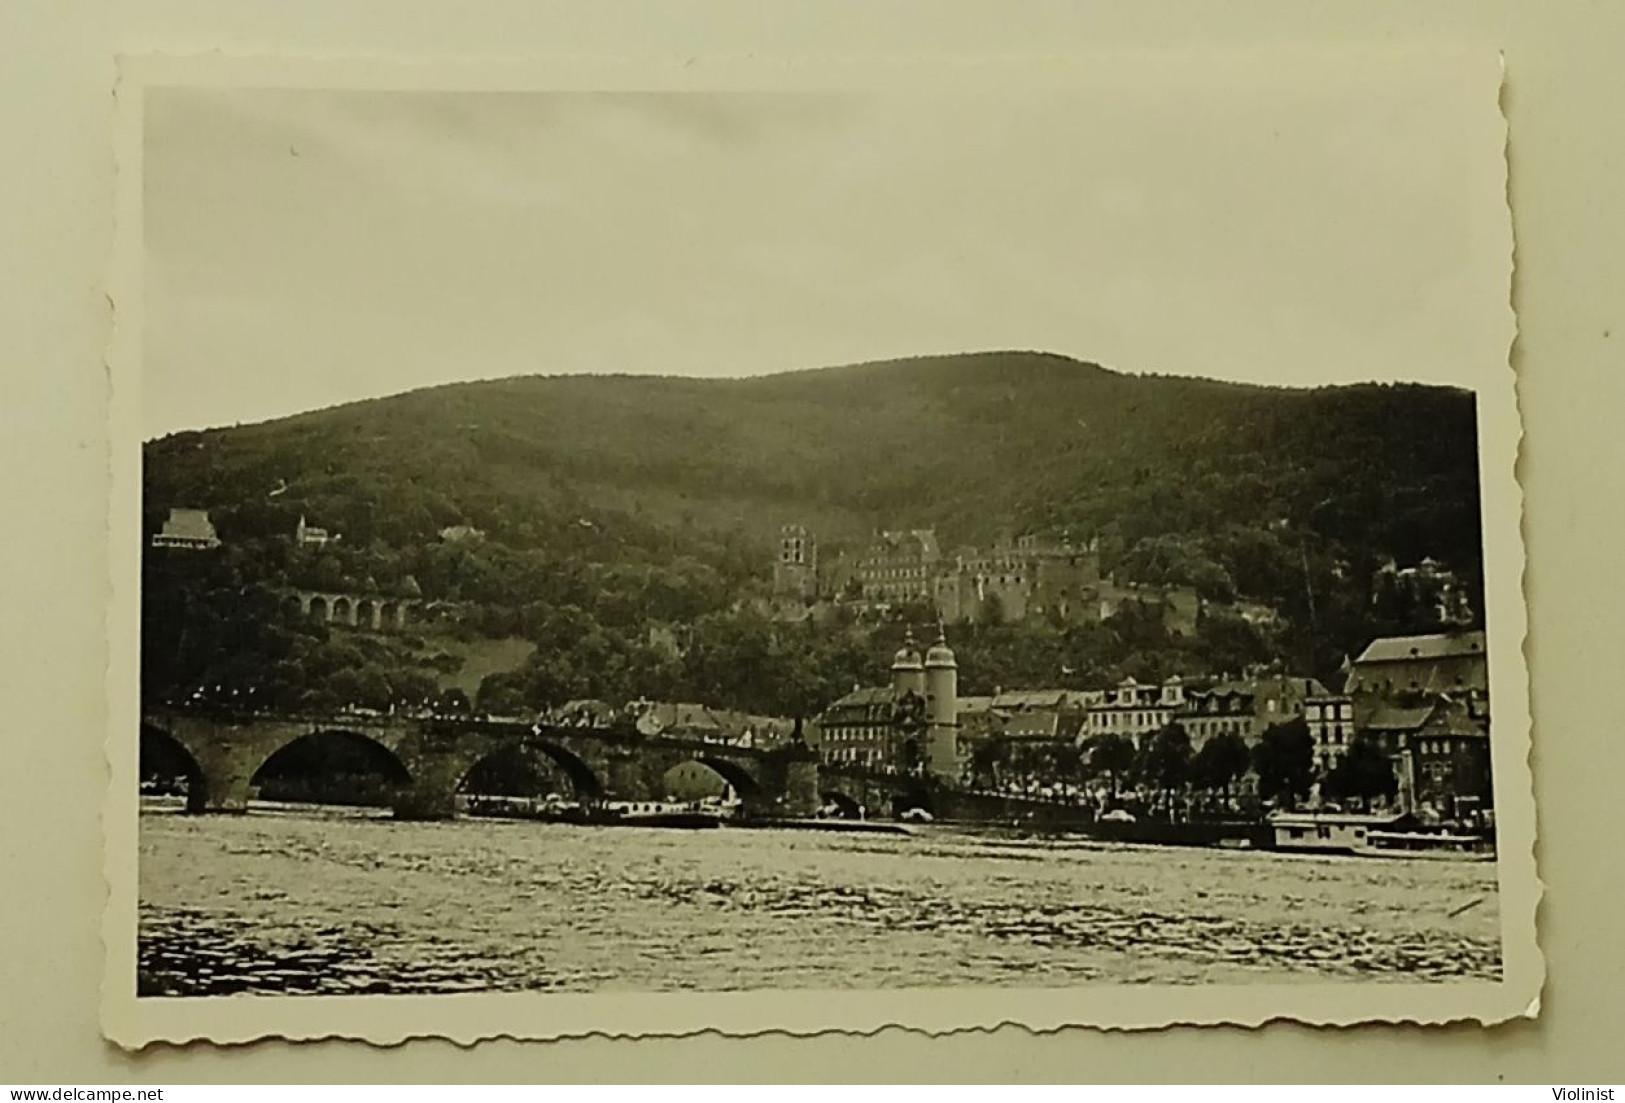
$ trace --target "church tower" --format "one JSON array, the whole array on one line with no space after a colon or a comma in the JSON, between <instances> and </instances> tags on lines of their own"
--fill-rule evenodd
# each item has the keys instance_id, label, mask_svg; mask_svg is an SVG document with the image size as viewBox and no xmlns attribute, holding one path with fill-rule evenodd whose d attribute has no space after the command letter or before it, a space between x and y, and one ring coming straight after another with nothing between
<instances>
[{"instance_id":1,"label":"church tower","mask_svg":"<svg viewBox=\"0 0 1625 1103\"><path fill-rule=\"evenodd\" d=\"M920 652L916 649L911 628L906 633L903 647L896 652L891 669L894 694L899 701L908 691L914 693L924 700L927 696L926 676Z\"/></svg>"},{"instance_id":2,"label":"church tower","mask_svg":"<svg viewBox=\"0 0 1625 1103\"><path fill-rule=\"evenodd\" d=\"M926 688L928 735L927 761L931 773L942 779L957 779L960 772L957 741L958 724L957 665L954 653L947 645L944 629L940 625L937 641L927 652L923 663Z\"/></svg>"}]
</instances>

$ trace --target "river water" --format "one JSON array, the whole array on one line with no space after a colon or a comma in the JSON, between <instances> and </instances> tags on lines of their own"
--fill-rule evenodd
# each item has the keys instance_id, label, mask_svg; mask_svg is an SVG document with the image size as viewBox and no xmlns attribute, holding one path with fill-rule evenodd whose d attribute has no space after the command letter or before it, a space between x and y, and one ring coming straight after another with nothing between
<instances>
[{"instance_id":1,"label":"river water","mask_svg":"<svg viewBox=\"0 0 1625 1103\"><path fill-rule=\"evenodd\" d=\"M1410 981L1500 977L1500 949L1493 863L1300 856L989 838L936 827L912 837L731 829L700 831L582 827L482 820L411 824L355 812L301 808L210 818L149 809L141 815L139 964L141 995L259 993L429 993L480 990L711 990L964 985L1055 986L1090 982L1235 983L1345 980Z\"/></svg>"}]
</instances>

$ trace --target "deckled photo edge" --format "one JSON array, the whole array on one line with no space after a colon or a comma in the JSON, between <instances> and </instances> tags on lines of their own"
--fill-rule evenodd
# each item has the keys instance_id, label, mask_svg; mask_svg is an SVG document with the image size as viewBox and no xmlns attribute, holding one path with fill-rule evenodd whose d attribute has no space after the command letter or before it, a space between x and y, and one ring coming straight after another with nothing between
<instances>
[{"instance_id":1,"label":"deckled photo edge","mask_svg":"<svg viewBox=\"0 0 1625 1103\"><path fill-rule=\"evenodd\" d=\"M443 1037L466 1043L499 1036L526 1039L606 1035L873 1032L893 1025L939 1033L1016 1024L1042 1031L1080 1024L1105 1029L1142 1030L1188 1024L1256 1026L1278 1018L1331 1027L1371 1021L1434 1023L1476 1021L1489 1025L1536 1013L1544 970L1534 926L1538 899L1527 685L1521 492L1514 471L1522 441L1510 366L1505 386L1480 391L1485 539L1486 599L1498 644L1491 657L1497 705L1495 779L1504 843L1498 866L1505 956L1500 984L1386 985L1355 992L1350 986L1219 986L1169 989L1104 987L1091 991L954 989L877 993L821 992L636 995L631 1002L660 1006L645 1029L624 996L279 997L142 1001L134 997L135 838L135 756L128 723L136 705L138 570L140 468L138 431L141 298L141 93L154 83L187 83L188 70L216 80L234 63L209 58L198 68L162 59L140 59L122 64L117 113L118 214L112 270L113 336L109 350L112 455L110 644L108 761L111 777L106 809L108 903L105 918L104 1030L113 1041L133 1049L155 1041L351 1038L385 1045L416 1037ZM434 65L389 68L438 88ZM254 82L274 83L278 63L260 58L251 65ZM614 1003L620 1021L596 1021L586 1013L590 1005ZM573 1025L559 1024L545 1009L550 1001L569 1008ZM945 1002L979 1009L959 1016L939 1008ZM1508 288L1511 280L1511 222L1507 219ZM1508 303L1507 346L1517 328ZM308 80L313 63L297 63L293 69ZM927 995L938 1006L923 1015L919 1000ZM702 1008L707 1021L695 1025L690 1017ZM1508 642L1518 637L1517 661Z\"/></svg>"}]
</instances>

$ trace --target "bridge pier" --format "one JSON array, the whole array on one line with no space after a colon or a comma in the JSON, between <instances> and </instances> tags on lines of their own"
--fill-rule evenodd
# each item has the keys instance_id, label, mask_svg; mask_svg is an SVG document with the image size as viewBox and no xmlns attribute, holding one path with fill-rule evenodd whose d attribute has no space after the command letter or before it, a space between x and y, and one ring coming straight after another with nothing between
<instances>
[{"instance_id":1,"label":"bridge pier","mask_svg":"<svg viewBox=\"0 0 1625 1103\"><path fill-rule=\"evenodd\" d=\"M187 812L192 813L243 813L247 811L252 776L257 764L251 755L242 753L228 745L205 748L197 758L200 776L193 778L187 801Z\"/></svg>"},{"instance_id":2,"label":"bridge pier","mask_svg":"<svg viewBox=\"0 0 1625 1103\"><path fill-rule=\"evenodd\" d=\"M786 814L797 817L809 817L815 815L821 805L818 759L815 754L791 759L785 766L784 802Z\"/></svg>"},{"instance_id":3,"label":"bridge pier","mask_svg":"<svg viewBox=\"0 0 1625 1103\"><path fill-rule=\"evenodd\" d=\"M459 757L443 756L423 756L406 763L413 782L397 796L393 810L395 818L403 820L430 821L452 819L455 815L456 793L469 765Z\"/></svg>"},{"instance_id":4,"label":"bridge pier","mask_svg":"<svg viewBox=\"0 0 1625 1103\"><path fill-rule=\"evenodd\" d=\"M609 756L606 760L594 764L602 782L605 794L615 799L633 801L650 800L662 798L665 793L657 793L647 776L648 770L629 752Z\"/></svg>"}]
</instances>

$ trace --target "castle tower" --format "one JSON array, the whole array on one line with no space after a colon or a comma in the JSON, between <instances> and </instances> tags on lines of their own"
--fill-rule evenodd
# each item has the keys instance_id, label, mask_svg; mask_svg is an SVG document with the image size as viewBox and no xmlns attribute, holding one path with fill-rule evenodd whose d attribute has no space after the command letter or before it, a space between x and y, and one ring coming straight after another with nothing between
<instances>
[{"instance_id":1,"label":"castle tower","mask_svg":"<svg viewBox=\"0 0 1625 1103\"><path fill-rule=\"evenodd\" d=\"M804 526L797 524L787 524L781 528L779 549L774 566L774 593L776 597L804 600L811 600L817 596L817 568L816 541Z\"/></svg>"},{"instance_id":2,"label":"castle tower","mask_svg":"<svg viewBox=\"0 0 1625 1103\"><path fill-rule=\"evenodd\" d=\"M925 670L920 653L915 646L911 628L906 633L903 647L896 652L891 669L894 692L899 699L907 692L912 692L924 699L928 697Z\"/></svg>"},{"instance_id":3,"label":"castle tower","mask_svg":"<svg viewBox=\"0 0 1625 1103\"><path fill-rule=\"evenodd\" d=\"M957 742L958 719L957 680L957 665L953 651L947 645L944 629L940 625L937 641L926 654L923 664L926 688L928 735L927 761L930 771L939 778L957 779L960 771Z\"/></svg>"}]
</instances>

